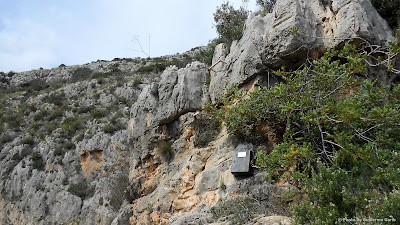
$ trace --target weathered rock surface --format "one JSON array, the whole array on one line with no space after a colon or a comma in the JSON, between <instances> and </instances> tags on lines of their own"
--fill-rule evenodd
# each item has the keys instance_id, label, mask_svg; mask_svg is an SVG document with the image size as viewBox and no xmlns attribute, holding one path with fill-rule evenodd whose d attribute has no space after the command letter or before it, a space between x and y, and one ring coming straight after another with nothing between
<instances>
[{"instance_id":1,"label":"weathered rock surface","mask_svg":"<svg viewBox=\"0 0 400 225\"><path fill-rule=\"evenodd\" d=\"M279 69L283 66L287 68L295 68L307 59L319 56L325 49L338 46L355 38L360 38L356 41L366 40L371 43L382 45L387 45L389 40L395 39L390 28L385 20L381 18L369 0L331 0L327 5L318 0L286 0L277 2L273 12L266 15L251 15L247 21L243 36L239 41L233 42L228 55L225 45L218 46L215 51L213 64L221 60L225 63L219 63L211 73L210 96L213 101L222 94L222 90L232 83L241 85L252 79L258 74L262 74L273 83L277 81L275 77L268 73L268 68Z\"/></svg>"},{"instance_id":2,"label":"weathered rock surface","mask_svg":"<svg viewBox=\"0 0 400 225\"><path fill-rule=\"evenodd\" d=\"M137 138L150 128L170 123L183 114L201 109L202 105L206 100L205 98L207 90L206 81L207 71L205 63L194 62L185 68L179 69L176 67L169 67L162 73L160 82L146 86L138 98L131 111L131 115L130 130L134 138Z\"/></svg>"},{"instance_id":3,"label":"weathered rock surface","mask_svg":"<svg viewBox=\"0 0 400 225\"><path fill-rule=\"evenodd\" d=\"M286 200L282 198L284 192L293 187L286 183L278 185L270 182L264 172L256 171L253 177L236 178L230 172L232 151L241 143L227 133L223 126L207 133L209 117L200 113L203 103L210 100L215 101L232 82L247 91L256 86L271 86L280 80L269 71L282 66L294 68L307 58L317 56L327 48L341 45L350 38L359 37L373 43L384 44L393 38L391 30L367 0L332 0L325 4L318 0L279 0L274 10L265 16L253 15L248 19L242 39L234 42L229 49L223 44L217 46L213 57L213 67L209 72L206 65L195 61L201 47L184 54L151 59L117 59L110 62L101 60L80 66L61 66L50 70L42 69L7 75L2 74L1 92L2 96L0 109L5 115L1 125L0 160L0 224L156 224L230 224L230 216L216 218L212 211L224 203L232 203L236 199L251 199L256 201L259 211L244 224L291 224ZM152 70L157 63L171 65L174 60L180 61L162 71ZM30 87L29 91L11 90L22 85ZM295 36L291 34L297 26L298 30ZM205 140L199 146L199 140Z\"/></svg>"}]
</instances>

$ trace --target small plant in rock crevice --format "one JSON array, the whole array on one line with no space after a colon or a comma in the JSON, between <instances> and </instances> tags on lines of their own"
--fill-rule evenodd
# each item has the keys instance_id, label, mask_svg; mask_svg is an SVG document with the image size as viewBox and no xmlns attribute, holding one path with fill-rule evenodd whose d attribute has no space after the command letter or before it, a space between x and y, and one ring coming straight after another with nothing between
<instances>
[{"instance_id":1,"label":"small plant in rock crevice","mask_svg":"<svg viewBox=\"0 0 400 225\"><path fill-rule=\"evenodd\" d=\"M158 142L156 149L156 154L161 157L165 159L167 162L174 154L174 153L171 142L166 140L161 140L163 141Z\"/></svg>"}]
</instances>

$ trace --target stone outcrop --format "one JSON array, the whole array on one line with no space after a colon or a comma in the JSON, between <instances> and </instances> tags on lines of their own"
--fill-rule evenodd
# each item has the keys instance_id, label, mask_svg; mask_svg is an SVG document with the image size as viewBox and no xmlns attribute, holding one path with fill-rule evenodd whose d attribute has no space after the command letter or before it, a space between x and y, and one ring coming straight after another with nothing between
<instances>
[{"instance_id":1,"label":"stone outcrop","mask_svg":"<svg viewBox=\"0 0 400 225\"><path fill-rule=\"evenodd\" d=\"M145 87L139 96L131 111L131 120L129 128L134 138L141 136L146 130L170 123L175 120L181 115L201 109L203 104L206 100L207 92L206 80L207 72L206 65L198 62L193 62L192 64L188 64L186 68L179 69L176 67L169 67L162 73L160 83L153 83L150 85Z\"/></svg>"},{"instance_id":2,"label":"stone outcrop","mask_svg":"<svg viewBox=\"0 0 400 225\"><path fill-rule=\"evenodd\" d=\"M213 64L221 60L225 63L219 63L211 73L210 96L213 101L221 94L223 89L232 83L242 85L260 74L264 74L265 79L270 79L270 85L277 80L267 69L279 69L283 66L290 69L296 68L308 58L317 57L328 48L339 46L348 41L360 42L365 40L371 43L386 46L390 40L395 40L393 33L385 20L381 18L368 0L332 0L327 3L317 0L286 0L277 2L273 12L266 15L251 15L245 25L243 36L240 40L232 43L229 53L224 45L217 46L214 56Z\"/></svg>"},{"instance_id":3,"label":"stone outcrop","mask_svg":"<svg viewBox=\"0 0 400 225\"><path fill-rule=\"evenodd\" d=\"M216 217L212 212L223 204L231 204L238 200L252 199L258 205L256 214L243 224L291 224L287 202L297 200L284 198L285 191L295 188L286 182L272 183L265 172L255 170L254 177L234 177L230 171L233 151L241 142L228 134L224 127L209 126L211 119L200 110L206 101L215 101L232 82L247 92L256 86L271 86L280 80L271 71L282 66L295 68L310 57L317 57L327 48L340 46L352 38L353 42L363 39L372 43L384 45L393 38L391 30L367 0L282 0L277 2L273 12L263 16L254 14L247 20L243 36L240 40L233 42L229 49L223 43L216 47L211 69L206 65L195 60L202 48L196 48L184 54L151 59L116 59L110 62L101 60L80 66L62 66L52 69L43 69L17 73L7 78L3 72L1 90L9 91L0 106L0 111L13 113L19 109L27 109L18 115L24 119L15 125L12 115L7 116L0 144L0 223L5 224L166 224L230 224L229 216ZM12 91L12 87L24 85L36 79L50 86L33 93ZM265 145L257 146L247 143L252 149L272 149L277 141L273 133ZM170 66L176 59L180 62L159 71L154 65L162 63Z\"/></svg>"}]
</instances>

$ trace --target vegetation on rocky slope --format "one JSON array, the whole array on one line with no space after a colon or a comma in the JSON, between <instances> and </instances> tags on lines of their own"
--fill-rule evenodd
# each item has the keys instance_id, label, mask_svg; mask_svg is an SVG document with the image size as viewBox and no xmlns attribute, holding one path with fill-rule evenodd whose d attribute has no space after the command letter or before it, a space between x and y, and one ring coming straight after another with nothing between
<instances>
[{"instance_id":1,"label":"vegetation on rocky slope","mask_svg":"<svg viewBox=\"0 0 400 225\"><path fill-rule=\"evenodd\" d=\"M352 45L347 44L341 51L330 49L321 57L293 72L281 70L276 72L284 81L270 88L257 88L246 97L234 86L227 90L227 94L215 104L208 104L204 107L220 121L225 123L229 132L241 138L255 142L266 142L265 134L259 131L259 126L266 125L273 130L283 130L283 136L276 147L271 152L259 151L257 155L257 166L268 171L271 177L276 180L286 180L300 188L307 197L303 204L293 205L292 209L297 223L333 224L341 218L358 218L393 219L400 220L399 190L400 142L396 136L400 131L400 84L384 84L377 80L373 81L365 79L368 57L364 52ZM392 43L392 48L387 50L388 55L394 56L400 52L397 44ZM384 63L389 70L393 69L389 60Z\"/></svg>"}]
</instances>

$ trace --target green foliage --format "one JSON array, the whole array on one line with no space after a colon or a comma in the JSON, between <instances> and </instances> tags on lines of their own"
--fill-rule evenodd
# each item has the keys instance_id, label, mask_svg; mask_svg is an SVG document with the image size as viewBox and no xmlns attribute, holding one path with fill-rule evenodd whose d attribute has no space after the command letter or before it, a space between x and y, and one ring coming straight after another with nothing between
<instances>
[{"instance_id":1,"label":"green foliage","mask_svg":"<svg viewBox=\"0 0 400 225\"><path fill-rule=\"evenodd\" d=\"M208 119L199 118L197 119L196 120L195 128L196 134L194 144L197 147L206 147L211 141L215 140L220 130L220 123L218 120Z\"/></svg>"},{"instance_id":2,"label":"green foliage","mask_svg":"<svg viewBox=\"0 0 400 225\"><path fill-rule=\"evenodd\" d=\"M4 122L8 124L7 128L10 129L12 129L16 131L20 130L20 126L22 125L24 117L24 114L20 111L11 110L9 109L10 110L5 110L1 118L0 116L2 122Z\"/></svg>"},{"instance_id":3,"label":"green foliage","mask_svg":"<svg viewBox=\"0 0 400 225\"><path fill-rule=\"evenodd\" d=\"M243 93L238 90L237 86L231 85L226 91L225 95L221 97L218 97L215 104L206 103L204 107L209 113L213 114L215 119L226 123L228 133L235 135L240 138L248 140L256 140L260 138L255 131L257 126L258 126L265 122L272 121L279 121L274 114L276 110L273 104L268 105L271 108L267 108L268 97L263 94L262 90L257 90L251 94L251 96L249 100L242 98ZM233 104L235 100L238 100L238 104L234 107L227 107ZM257 99L257 101L253 101L253 99Z\"/></svg>"},{"instance_id":4,"label":"green foliage","mask_svg":"<svg viewBox=\"0 0 400 225\"><path fill-rule=\"evenodd\" d=\"M50 114L47 119L50 121L60 119L64 116L64 112L61 110L56 110L51 113Z\"/></svg>"},{"instance_id":5,"label":"green foliage","mask_svg":"<svg viewBox=\"0 0 400 225\"><path fill-rule=\"evenodd\" d=\"M290 29L292 37L293 36L295 36L296 35L298 31L298 27L296 26L294 27L293 27Z\"/></svg>"},{"instance_id":6,"label":"green foliage","mask_svg":"<svg viewBox=\"0 0 400 225\"><path fill-rule=\"evenodd\" d=\"M133 88L138 89L139 89L139 85L142 84L143 80L143 78L138 77L134 79L132 85Z\"/></svg>"},{"instance_id":7,"label":"green foliage","mask_svg":"<svg viewBox=\"0 0 400 225\"><path fill-rule=\"evenodd\" d=\"M266 15L268 13L272 12L273 9L275 5L276 1L277 0L256 0L256 3L259 7L262 15Z\"/></svg>"},{"instance_id":8,"label":"green foliage","mask_svg":"<svg viewBox=\"0 0 400 225\"><path fill-rule=\"evenodd\" d=\"M101 73L101 72L94 73L90 76L92 80L93 79L98 79L99 84L100 83L104 83L100 80L102 80L102 78L106 78L111 76L115 76L124 74L124 72L120 69L119 68L119 63L115 63L111 65L108 68L108 70L110 71Z\"/></svg>"},{"instance_id":9,"label":"green foliage","mask_svg":"<svg viewBox=\"0 0 400 225\"><path fill-rule=\"evenodd\" d=\"M111 191L110 194L110 204L113 208L114 210L118 211L123 203L124 200L128 200L128 202L132 202L134 199L130 197L129 184L129 180L128 176L124 174L120 174L116 179L111 180L108 184Z\"/></svg>"},{"instance_id":10,"label":"green foliage","mask_svg":"<svg viewBox=\"0 0 400 225\"><path fill-rule=\"evenodd\" d=\"M85 122L91 118L87 117L81 117L76 116L72 117L69 117L65 119L64 120L60 125L60 126L62 129L62 136L65 138L70 139L79 131L85 128L85 126L84 122Z\"/></svg>"},{"instance_id":11,"label":"green foliage","mask_svg":"<svg viewBox=\"0 0 400 225\"><path fill-rule=\"evenodd\" d=\"M24 83L21 84L21 88L22 87L29 92L38 91L44 90L45 89L49 87L49 85L44 81L46 80L38 79L34 79L34 80Z\"/></svg>"},{"instance_id":12,"label":"green foliage","mask_svg":"<svg viewBox=\"0 0 400 225\"><path fill-rule=\"evenodd\" d=\"M77 113L80 114L86 113L91 111L94 110L95 110L95 106L93 105L89 105L91 106L82 106L78 108Z\"/></svg>"},{"instance_id":13,"label":"green foliage","mask_svg":"<svg viewBox=\"0 0 400 225\"><path fill-rule=\"evenodd\" d=\"M379 219L392 218L400 220L398 200L400 187L400 141L397 137L400 132L400 84L386 85L377 81L365 80L361 81L355 78L366 70L364 62L366 56L359 53L356 47L348 44L340 51L331 49L320 58L294 72L279 71L275 73L285 81L270 88L257 89L244 98L235 86L228 90L226 95L219 99L215 105L208 104L204 107L219 120L225 122L228 132L248 140L260 140L256 128L264 123L273 128L284 126L284 134L280 143L270 152L258 151L257 166L268 171L272 178L278 179L283 177L298 184L308 197L304 202L292 207L296 223L334 224L340 218L374 218ZM399 46L395 45L391 50L395 51Z\"/></svg>"},{"instance_id":14,"label":"green foliage","mask_svg":"<svg viewBox=\"0 0 400 225\"><path fill-rule=\"evenodd\" d=\"M35 142L32 136L27 136L29 137L25 137L25 138L21 140L21 144L34 145L35 143Z\"/></svg>"},{"instance_id":15,"label":"green foliage","mask_svg":"<svg viewBox=\"0 0 400 225\"><path fill-rule=\"evenodd\" d=\"M73 71L71 77L71 82L76 82L78 81L87 79L90 74L92 74L92 70L89 68L84 67L80 67Z\"/></svg>"},{"instance_id":16,"label":"green foliage","mask_svg":"<svg viewBox=\"0 0 400 225\"><path fill-rule=\"evenodd\" d=\"M43 163L43 159L40 153L38 152L33 152L31 156L32 164L33 168L39 170L43 170L45 166L44 161Z\"/></svg>"},{"instance_id":17,"label":"green foliage","mask_svg":"<svg viewBox=\"0 0 400 225\"><path fill-rule=\"evenodd\" d=\"M13 71L9 71L7 74L8 77L13 77L16 73Z\"/></svg>"},{"instance_id":18,"label":"green foliage","mask_svg":"<svg viewBox=\"0 0 400 225\"><path fill-rule=\"evenodd\" d=\"M380 15L385 19L392 28L399 27L398 21L400 20L400 0L373 0L371 1L373 5L377 10Z\"/></svg>"},{"instance_id":19,"label":"green foliage","mask_svg":"<svg viewBox=\"0 0 400 225\"><path fill-rule=\"evenodd\" d=\"M168 161L171 156L173 156L174 152L170 142L165 140L159 142L156 148L156 154Z\"/></svg>"},{"instance_id":20,"label":"green foliage","mask_svg":"<svg viewBox=\"0 0 400 225\"><path fill-rule=\"evenodd\" d=\"M111 124L104 126L103 129L104 132L107 133L113 134L116 130L114 126Z\"/></svg>"},{"instance_id":21,"label":"green foliage","mask_svg":"<svg viewBox=\"0 0 400 225\"><path fill-rule=\"evenodd\" d=\"M79 181L80 182L70 184L68 191L77 196L83 199L89 198L93 196L95 192L95 186L89 185L85 179L83 179Z\"/></svg>"},{"instance_id":22,"label":"green foliage","mask_svg":"<svg viewBox=\"0 0 400 225\"><path fill-rule=\"evenodd\" d=\"M51 134L57 127L57 124L50 122L48 124L47 122L44 126L44 130L47 134Z\"/></svg>"},{"instance_id":23,"label":"green foliage","mask_svg":"<svg viewBox=\"0 0 400 225\"><path fill-rule=\"evenodd\" d=\"M44 101L48 102L60 107L61 106L63 105L63 102L65 102L65 93L63 92L59 92L61 93L52 93L44 98Z\"/></svg>"},{"instance_id":24,"label":"green foliage","mask_svg":"<svg viewBox=\"0 0 400 225\"><path fill-rule=\"evenodd\" d=\"M171 65L174 65L174 62L172 61L169 61L165 62L159 62L145 66L140 67L138 70L135 71L138 73L144 73L157 72L161 72L165 70L165 69Z\"/></svg>"},{"instance_id":25,"label":"green foliage","mask_svg":"<svg viewBox=\"0 0 400 225\"><path fill-rule=\"evenodd\" d=\"M216 205L211 208L211 212L216 219L227 217L227 219L231 224L235 225L235 224L239 225L244 224L254 218L254 216L260 213L260 206L258 202L254 199L249 198L243 199L244 200L238 198L231 200L220 200Z\"/></svg>"},{"instance_id":26,"label":"green foliage","mask_svg":"<svg viewBox=\"0 0 400 225\"><path fill-rule=\"evenodd\" d=\"M14 139L10 136L12 135L7 134L3 134L0 139L0 143L3 144L7 143L13 140Z\"/></svg>"},{"instance_id":27,"label":"green foliage","mask_svg":"<svg viewBox=\"0 0 400 225\"><path fill-rule=\"evenodd\" d=\"M34 120L35 121L44 120L48 114L48 111L43 109L41 110L35 114L33 118Z\"/></svg>"},{"instance_id":28,"label":"green foliage","mask_svg":"<svg viewBox=\"0 0 400 225\"><path fill-rule=\"evenodd\" d=\"M91 116L96 119L102 118L107 115L106 111L97 109L94 109L90 111Z\"/></svg>"},{"instance_id":29,"label":"green foliage","mask_svg":"<svg viewBox=\"0 0 400 225\"><path fill-rule=\"evenodd\" d=\"M229 46L234 40L239 40L242 36L245 22L248 16L248 11L241 7L239 10L234 9L233 6L227 2L219 6L214 14L215 26L220 39Z\"/></svg>"},{"instance_id":30,"label":"green foliage","mask_svg":"<svg viewBox=\"0 0 400 225\"><path fill-rule=\"evenodd\" d=\"M205 50L201 50L196 57L197 60L211 66L214 53L215 49L215 47L219 44L223 42L221 39L217 38L214 39L209 41L209 42L207 45Z\"/></svg>"},{"instance_id":31,"label":"green foliage","mask_svg":"<svg viewBox=\"0 0 400 225\"><path fill-rule=\"evenodd\" d=\"M54 154L56 156L63 156L66 151L67 153L67 151L72 149L75 148L75 144L73 142L69 141L65 142L64 142L55 149Z\"/></svg>"}]
</instances>

